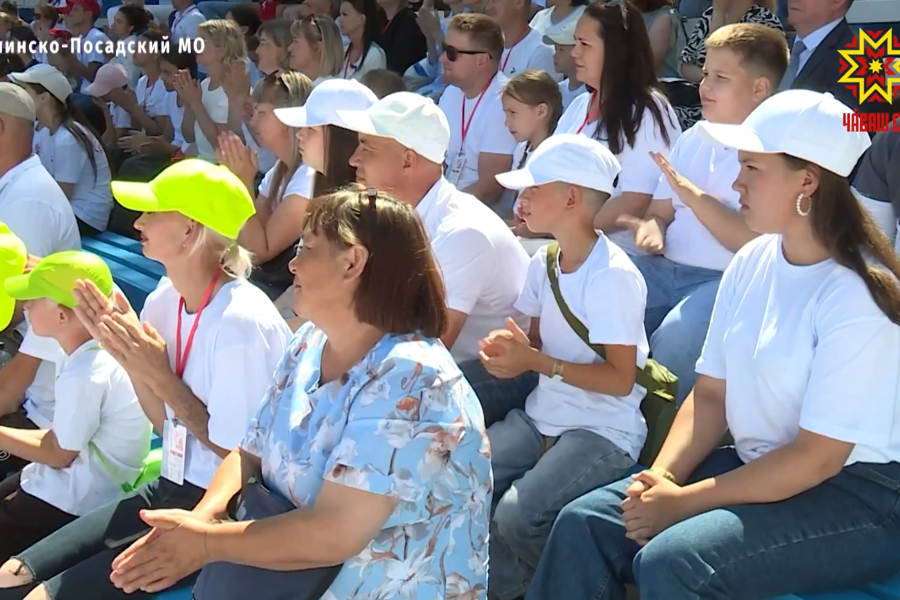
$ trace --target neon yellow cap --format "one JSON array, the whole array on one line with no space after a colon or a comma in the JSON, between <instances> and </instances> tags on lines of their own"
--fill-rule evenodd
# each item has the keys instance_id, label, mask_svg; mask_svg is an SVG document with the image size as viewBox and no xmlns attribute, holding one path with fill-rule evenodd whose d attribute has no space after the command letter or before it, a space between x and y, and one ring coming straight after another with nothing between
<instances>
[{"instance_id":1,"label":"neon yellow cap","mask_svg":"<svg viewBox=\"0 0 900 600\"><path fill-rule=\"evenodd\" d=\"M120 204L126 208L140 212L177 212L213 230L231 240L236 240L243 225L255 212L253 201L245 185L228 168L197 159L184 159L167 168L149 183L112 181L112 192Z\"/></svg>"},{"instance_id":2,"label":"neon yellow cap","mask_svg":"<svg viewBox=\"0 0 900 600\"><path fill-rule=\"evenodd\" d=\"M113 291L113 279L108 266L99 256L87 252L77 251L67 251L53 254L41 259L31 272L6 279L4 286L6 293L16 300L24 301L47 298L71 309L77 304L73 294L77 280L91 280L105 296L110 296Z\"/></svg>"},{"instance_id":3,"label":"neon yellow cap","mask_svg":"<svg viewBox=\"0 0 900 600\"><path fill-rule=\"evenodd\" d=\"M3 284L8 278L21 275L24 271L27 260L27 251L24 244L8 227L5 223L0 223L0 329L6 328L12 320L16 301L3 291Z\"/></svg>"}]
</instances>

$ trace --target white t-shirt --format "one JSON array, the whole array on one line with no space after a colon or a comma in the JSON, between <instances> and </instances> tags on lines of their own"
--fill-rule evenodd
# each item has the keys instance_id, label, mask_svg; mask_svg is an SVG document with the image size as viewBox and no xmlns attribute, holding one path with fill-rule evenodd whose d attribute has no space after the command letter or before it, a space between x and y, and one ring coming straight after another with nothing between
<instances>
[{"instance_id":1,"label":"white t-shirt","mask_svg":"<svg viewBox=\"0 0 900 600\"><path fill-rule=\"evenodd\" d=\"M471 99L466 99L461 89L455 86L448 86L439 100L439 106L447 118L450 129L450 138L447 162L447 171L449 177L458 158L462 154L464 161L459 177L455 184L457 188L464 189L478 181L478 161L480 153L488 153L511 156L517 143L504 124L505 120L501 98L501 90L509 78L499 72L481 95ZM463 125L466 124L465 144L463 144Z\"/></svg>"},{"instance_id":2,"label":"white t-shirt","mask_svg":"<svg viewBox=\"0 0 900 600\"><path fill-rule=\"evenodd\" d=\"M726 417L739 457L747 463L793 441L800 429L856 445L845 463L866 462L883 463L900 461L900 423L897 400L900 395L900 329L879 310L860 276L830 259L811 266L793 266L783 257L781 236L766 235L749 242L739 251L722 277L705 344L696 368L699 374L726 381Z\"/></svg>"},{"instance_id":3,"label":"white t-shirt","mask_svg":"<svg viewBox=\"0 0 900 600\"><path fill-rule=\"evenodd\" d=\"M132 35L123 40L123 45L117 48L121 48L124 54L118 54L109 61L111 63L119 64L125 68L128 75L128 88L135 91L138 83L142 75L141 69L134 65L133 58L134 54L128 52L129 44L132 44L131 48L135 48L137 44L137 35Z\"/></svg>"},{"instance_id":4,"label":"white t-shirt","mask_svg":"<svg viewBox=\"0 0 900 600\"><path fill-rule=\"evenodd\" d=\"M552 25L560 28L565 27L574 22L576 23L585 10L585 6L578 6L571 13L559 21L554 23L552 19L552 15L553 7L546 8L538 12L532 19L530 25L532 28L540 32L542 37Z\"/></svg>"},{"instance_id":5,"label":"white t-shirt","mask_svg":"<svg viewBox=\"0 0 900 600\"><path fill-rule=\"evenodd\" d=\"M95 28L91 28L89 32L83 37L80 45L77 49L76 56L77 60L87 67L90 63L97 63L104 64L107 62L103 51L110 40L103 32ZM85 88L92 82L85 78L81 82L80 90L83 94ZM90 48L90 52L86 51ZM70 41L70 48L72 47Z\"/></svg>"},{"instance_id":6,"label":"white t-shirt","mask_svg":"<svg viewBox=\"0 0 900 600\"><path fill-rule=\"evenodd\" d=\"M468 314L467 320L450 352L458 362L477 359L479 350L478 341L496 329L505 328L506 319L511 316L526 330L528 321L514 306L526 277L528 256L508 227L492 210L473 196L460 191L441 177L415 207L430 238L432 250L443 274L449 309Z\"/></svg>"},{"instance_id":7,"label":"white t-shirt","mask_svg":"<svg viewBox=\"0 0 900 600\"><path fill-rule=\"evenodd\" d=\"M716 147L703 139L696 124L681 135L672 149L669 161L677 172L708 194L716 198L729 209L735 211L740 211L740 195L732 187L740 171L736 150ZM699 221L693 211L684 204L672 190L664 176L660 175L658 186L654 194L654 199L671 199L675 213L673 222L667 227L664 254L666 258L679 264L715 270L724 271L735 255L719 243L706 227Z\"/></svg>"},{"instance_id":8,"label":"white t-shirt","mask_svg":"<svg viewBox=\"0 0 900 600\"><path fill-rule=\"evenodd\" d=\"M342 79L360 80L367 72L386 68L386 56L383 49L373 41L366 54L362 59L356 63L350 63L347 53L349 47L345 47L344 60L339 74Z\"/></svg>"},{"instance_id":9,"label":"white t-shirt","mask_svg":"<svg viewBox=\"0 0 900 600\"><path fill-rule=\"evenodd\" d=\"M0 221L6 224L24 243L30 254L37 256L45 256L60 251L81 249L81 240L71 203L37 156L32 156L0 176Z\"/></svg>"},{"instance_id":10,"label":"white t-shirt","mask_svg":"<svg viewBox=\"0 0 900 600\"><path fill-rule=\"evenodd\" d=\"M645 281L626 253L601 235L583 264L574 273L561 273L557 265L560 290L570 310L587 328L590 342L600 344L636 346L638 366L644 366L650 352L644 326L644 315L647 293ZM580 389L541 374L538 385L526 400L526 412L540 432L548 436L556 437L569 430L587 429L611 441L637 460L646 438L647 428L639 408L646 391L636 384L628 397L616 397ZM539 319L543 353L565 361L584 364L599 363L603 360L577 336L565 320L553 294L547 274L547 247L543 246L531 259L524 287L515 307L530 317Z\"/></svg>"},{"instance_id":11,"label":"white t-shirt","mask_svg":"<svg viewBox=\"0 0 900 600\"><path fill-rule=\"evenodd\" d=\"M559 85L563 103L563 110L565 111L577 97L587 92L587 88L583 83L578 85L574 90L570 88L570 80L565 78Z\"/></svg>"},{"instance_id":12,"label":"white t-shirt","mask_svg":"<svg viewBox=\"0 0 900 600\"><path fill-rule=\"evenodd\" d=\"M66 357L64 352L55 339L36 335L30 327L28 327L19 349L20 353L42 360L31 384L25 391L25 399L23 406L27 417L41 429L50 429L53 425L55 397L56 365L65 361Z\"/></svg>"},{"instance_id":13,"label":"white t-shirt","mask_svg":"<svg viewBox=\"0 0 900 600\"><path fill-rule=\"evenodd\" d=\"M306 165L300 165L291 178L286 184L282 184L284 189L283 193L279 196L279 200L289 196L295 195L310 199L312 195L315 173L314 169ZM278 165L276 165L266 172L258 188L258 193L264 196L271 201L275 200L278 191L271 188L274 181L275 171Z\"/></svg>"},{"instance_id":14,"label":"white t-shirt","mask_svg":"<svg viewBox=\"0 0 900 600\"><path fill-rule=\"evenodd\" d=\"M173 91L167 93L165 108L166 113L169 117L173 128L173 136L172 145L181 149L182 153L188 156L196 156L196 143L192 142L190 143L186 142L182 133L181 128L184 115L184 107L178 105L178 100L177 93Z\"/></svg>"},{"instance_id":15,"label":"white t-shirt","mask_svg":"<svg viewBox=\"0 0 900 600\"><path fill-rule=\"evenodd\" d=\"M504 49L500 61L500 69L509 78L528 70L542 70L559 80L559 76L556 72L553 61L554 48L543 43L543 33L532 28L523 39L510 48Z\"/></svg>"},{"instance_id":16,"label":"white t-shirt","mask_svg":"<svg viewBox=\"0 0 900 600\"><path fill-rule=\"evenodd\" d=\"M224 87L220 86L214 90L210 90L210 79L206 78L201 82L202 103L210 118L217 124L226 124L228 120L229 102ZM214 163L218 163L215 147L204 135L198 122L195 119L194 128L195 139L199 158Z\"/></svg>"},{"instance_id":17,"label":"white t-shirt","mask_svg":"<svg viewBox=\"0 0 900 600\"><path fill-rule=\"evenodd\" d=\"M71 465L63 469L33 463L25 467L21 476L21 489L71 515L81 516L125 496L121 485L135 483L140 473L143 462L149 451L152 428L139 402L126 371L92 339L80 347L57 366L55 413L52 428L61 449L80 452ZM106 463L106 467L97 453L98 449ZM97 450L88 446L92 442Z\"/></svg>"},{"instance_id":18,"label":"white t-shirt","mask_svg":"<svg viewBox=\"0 0 900 600\"><path fill-rule=\"evenodd\" d=\"M76 216L92 227L101 231L106 229L113 202L111 187L111 173L107 157L101 144L86 128L75 123L85 134L93 147L93 156L96 167L96 173L92 168L89 158L83 147L66 127L61 126L51 135L49 128L43 128L34 134L33 148L44 166L57 182L74 184L71 204Z\"/></svg>"},{"instance_id":19,"label":"white t-shirt","mask_svg":"<svg viewBox=\"0 0 900 600\"><path fill-rule=\"evenodd\" d=\"M291 335L287 325L265 293L246 280L240 279L223 285L202 313L182 380L206 406L209 414L208 435L211 443L228 450L237 446L243 437L247 426L270 383L277 363L282 357ZM168 278L162 278L156 290L147 297L140 319L153 325L166 342L171 364L174 370L178 312L180 296ZM220 458L188 431L185 462L185 480L202 488L207 488L221 462ZM182 348L186 341L197 315L184 312L182 316ZM171 409L166 406L168 418L173 416Z\"/></svg>"},{"instance_id":20,"label":"white t-shirt","mask_svg":"<svg viewBox=\"0 0 900 600\"><path fill-rule=\"evenodd\" d=\"M107 107L110 113L111 120L114 128L117 129L123 128L124 129L130 129L132 125L132 119L130 114L127 110L112 102L108 102Z\"/></svg>"},{"instance_id":21,"label":"white t-shirt","mask_svg":"<svg viewBox=\"0 0 900 600\"><path fill-rule=\"evenodd\" d=\"M202 14L196 6L192 4L182 12L177 11L171 29L176 42L182 39L192 39L197 37L196 29L198 25L206 21L206 17Z\"/></svg>"},{"instance_id":22,"label":"white t-shirt","mask_svg":"<svg viewBox=\"0 0 900 600\"><path fill-rule=\"evenodd\" d=\"M135 88L135 94L137 103L147 115L149 117L154 118L167 115L167 104L169 100L169 94L176 95L175 92L168 92L161 77L157 77L156 81L151 86L147 76L143 75L139 79Z\"/></svg>"},{"instance_id":23,"label":"white t-shirt","mask_svg":"<svg viewBox=\"0 0 900 600\"><path fill-rule=\"evenodd\" d=\"M669 137L668 145L650 110L645 110L633 147L623 140L624 149L617 156L621 166L621 171L612 195L616 196L625 192L632 192L652 195L656 190L660 175L659 169L650 155L651 152L659 152L668 158L671 146L675 144L681 132L677 116L668 101L661 94L656 96ZM597 135L598 120L585 124L591 97L591 93L585 93L576 98L565 111L558 124L555 133L580 133L607 145L606 132L601 132ZM609 238L630 254L641 253L635 245L633 232L625 230L610 234Z\"/></svg>"}]
</instances>

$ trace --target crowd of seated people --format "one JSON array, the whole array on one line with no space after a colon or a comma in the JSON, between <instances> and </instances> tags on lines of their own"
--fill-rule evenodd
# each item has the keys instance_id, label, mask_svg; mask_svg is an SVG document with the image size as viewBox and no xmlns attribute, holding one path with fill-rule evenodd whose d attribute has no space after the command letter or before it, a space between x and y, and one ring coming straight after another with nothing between
<instances>
[{"instance_id":1,"label":"crowd of seated people","mask_svg":"<svg viewBox=\"0 0 900 600\"><path fill-rule=\"evenodd\" d=\"M834 48L846 42L849 1L790 0L787 23L773 3L730 0L703 6L691 31L671 0L560 0L547 8L527 0L466 0L410 7L405 0L366 0L242 3L174 1L168 21L134 0L110 10L103 28L98 0L63 0L39 5L30 25L8 3L0 8L0 35L6 43L76 38L97 43L74 51L4 55L0 99L0 341L11 358L0 370L0 600L124 600L183 588L197 600L301 599L623 600L633 584L644 600L772 600L780 595L842 589L886 579L900 571L900 441L900 299L898 135L849 131L844 122L860 106L846 88L819 75L837 64ZM133 237L166 274L142 304L126 298L102 257L81 250L110 232ZM196 53L163 42L196 39Z\"/></svg>"}]
</instances>

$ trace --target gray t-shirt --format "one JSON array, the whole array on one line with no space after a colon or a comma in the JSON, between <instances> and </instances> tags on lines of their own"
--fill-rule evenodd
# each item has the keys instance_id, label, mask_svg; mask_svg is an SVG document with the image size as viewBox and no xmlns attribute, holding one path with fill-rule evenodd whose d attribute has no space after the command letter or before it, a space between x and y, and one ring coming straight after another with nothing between
<instances>
[{"instance_id":1,"label":"gray t-shirt","mask_svg":"<svg viewBox=\"0 0 900 600\"><path fill-rule=\"evenodd\" d=\"M900 132L890 131L878 133L874 138L872 145L860 163L858 171L854 181L854 187L862 194L876 201L891 203L896 215L900 215L900 154Z\"/></svg>"}]
</instances>

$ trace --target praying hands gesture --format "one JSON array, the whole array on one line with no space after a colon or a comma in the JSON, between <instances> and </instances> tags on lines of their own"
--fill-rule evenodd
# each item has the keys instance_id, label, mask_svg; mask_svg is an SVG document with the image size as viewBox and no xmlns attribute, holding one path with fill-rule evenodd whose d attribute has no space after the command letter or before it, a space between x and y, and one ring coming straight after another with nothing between
<instances>
[{"instance_id":1,"label":"praying hands gesture","mask_svg":"<svg viewBox=\"0 0 900 600\"><path fill-rule=\"evenodd\" d=\"M139 590L152 594L165 590L187 576L198 571L208 562L207 533L211 527L211 521L195 513L182 510L141 511L141 519L153 529L120 554L113 562L110 579L116 587L130 594Z\"/></svg>"},{"instance_id":2,"label":"praying hands gesture","mask_svg":"<svg viewBox=\"0 0 900 600\"><path fill-rule=\"evenodd\" d=\"M179 98L181 98L185 105L192 109L202 102L202 91L199 82L193 79L188 70L182 69L175 74L173 85Z\"/></svg>"},{"instance_id":3,"label":"praying hands gesture","mask_svg":"<svg viewBox=\"0 0 900 600\"><path fill-rule=\"evenodd\" d=\"M104 348L126 371L133 378L146 379L158 373L171 370L165 341L153 327L146 323L142 323L122 293L117 291L113 300L106 297L92 281L80 280L76 285L73 295L77 303L74 309L75 313L94 338L100 341Z\"/></svg>"},{"instance_id":4,"label":"praying hands gesture","mask_svg":"<svg viewBox=\"0 0 900 600\"><path fill-rule=\"evenodd\" d=\"M217 154L220 164L232 171L245 185L250 192L252 197L256 196L254 185L255 178L259 169L256 152L246 146L239 136L231 131L226 131L219 134L219 142L217 150Z\"/></svg>"},{"instance_id":5,"label":"praying hands gesture","mask_svg":"<svg viewBox=\"0 0 900 600\"><path fill-rule=\"evenodd\" d=\"M654 537L669 527L696 514L689 504L688 497L684 492L684 488L651 470L645 470L633 476L634 483L626 490L626 497L621 504L626 530L626 537L644 546Z\"/></svg>"},{"instance_id":6,"label":"praying hands gesture","mask_svg":"<svg viewBox=\"0 0 900 600\"><path fill-rule=\"evenodd\" d=\"M532 370L533 359L538 352L532 347L528 337L515 322L512 318L507 318L506 329L496 330L490 333L488 337L479 341L481 363L489 373L498 378L513 378L527 371Z\"/></svg>"}]
</instances>

